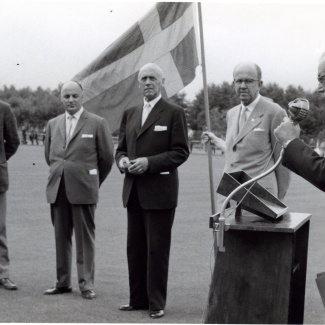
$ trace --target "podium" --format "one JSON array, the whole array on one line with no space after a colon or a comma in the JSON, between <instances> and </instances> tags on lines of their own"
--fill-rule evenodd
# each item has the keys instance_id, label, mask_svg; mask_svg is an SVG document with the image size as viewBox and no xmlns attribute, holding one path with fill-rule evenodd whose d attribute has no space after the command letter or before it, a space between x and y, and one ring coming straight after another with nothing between
<instances>
[{"instance_id":1,"label":"podium","mask_svg":"<svg viewBox=\"0 0 325 325\"><path fill-rule=\"evenodd\" d=\"M303 324L304 308L309 228L311 214L287 212L281 218L271 221L252 214L244 217L230 215L226 220L227 230L224 235L225 252L215 251L215 264L209 293L207 306L204 316L204 323L235 324Z\"/></svg>"}]
</instances>

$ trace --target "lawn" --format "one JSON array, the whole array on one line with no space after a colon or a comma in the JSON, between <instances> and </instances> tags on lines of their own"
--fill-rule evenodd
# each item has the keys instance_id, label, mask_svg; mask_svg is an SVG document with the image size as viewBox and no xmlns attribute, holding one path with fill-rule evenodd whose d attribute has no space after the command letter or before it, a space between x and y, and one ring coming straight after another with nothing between
<instances>
[{"instance_id":1,"label":"lawn","mask_svg":"<svg viewBox=\"0 0 325 325\"><path fill-rule=\"evenodd\" d=\"M92 301L82 299L78 290L75 263L73 265L73 293L59 296L44 296L43 291L55 284L55 256L53 228L50 221L49 206L46 202L45 191L48 169L43 157L43 146L22 145L15 156L9 161L10 181L10 189L8 193L8 208L7 221L9 248L11 263L11 278L20 287L16 293L0 289L1 322L10 322L101 323L153 323L146 312L140 311L130 313L118 311L118 305L128 303L128 278L126 256L126 212L122 205L121 196L123 177L115 166L100 190L100 199L96 213L96 265L95 288L97 298ZM201 323L208 293L210 279L213 266L213 235L207 224L211 212L208 167L208 160L204 152L195 151L184 165L180 167L180 188L179 201L173 231L167 304L165 317L154 321L160 323ZM305 324L325 324L324 309L315 282L316 273L325 271L324 252L325 241L324 194L302 179L294 175L285 202L291 212L306 212L312 214L309 244L305 310ZM215 187L221 175L224 157L217 153L213 158Z\"/></svg>"}]
</instances>

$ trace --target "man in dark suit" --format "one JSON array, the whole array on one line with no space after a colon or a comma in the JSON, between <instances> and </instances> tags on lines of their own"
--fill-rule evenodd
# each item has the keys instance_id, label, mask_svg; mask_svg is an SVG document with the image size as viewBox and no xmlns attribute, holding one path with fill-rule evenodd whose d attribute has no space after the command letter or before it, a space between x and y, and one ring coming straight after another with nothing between
<instances>
[{"instance_id":1,"label":"man in dark suit","mask_svg":"<svg viewBox=\"0 0 325 325\"><path fill-rule=\"evenodd\" d=\"M140 309L149 309L151 318L158 318L164 316L164 310L166 302L171 231L178 197L178 174L177 167L186 161L189 155L186 119L183 108L165 101L161 96L161 90L164 84L164 79L161 69L155 64L149 63L141 68L138 76L139 86L144 96L144 104L130 108L125 111L121 122L118 146L116 152L116 163L121 172L125 174L123 193L123 203L127 210L128 219L127 252L129 275L130 297L129 304L121 306L120 310L130 311Z\"/></svg>"},{"instance_id":2,"label":"man in dark suit","mask_svg":"<svg viewBox=\"0 0 325 325\"><path fill-rule=\"evenodd\" d=\"M325 158L318 155L315 150L299 139L300 131L299 123L295 126L289 118L285 118L281 125L275 129L274 134L284 149L285 147L282 164L297 174L304 178L312 184L320 189L320 190L325 191ZM319 80L318 90L320 93L325 94L325 52L320 59L318 69L318 82Z\"/></svg>"},{"instance_id":3,"label":"man in dark suit","mask_svg":"<svg viewBox=\"0 0 325 325\"><path fill-rule=\"evenodd\" d=\"M0 100L0 167L0 286L2 286L8 290L17 290L17 286L9 279L9 258L6 231L6 192L8 189L9 183L7 162L11 156L13 156L17 150L20 142L18 135L16 121L15 117L11 109L10 105Z\"/></svg>"},{"instance_id":4,"label":"man in dark suit","mask_svg":"<svg viewBox=\"0 0 325 325\"><path fill-rule=\"evenodd\" d=\"M71 284L72 234L74 229L76 239L78 283L83 298L90 299L95 298L94 285L95 226L94 220L96 205L98 201L99 188L110 171L114 160L113 155L113 141L106 121L102 118L86 111L82 106L83 92L82 87L72 80L63 85L61 91L61 100L65 108L65 113L49 121L46 131L45 148L45 160L50 167L50 171L46 190L47 200L51 205L51 217L55 232L56 249L57 285L43 293L49 295L66 293L72 291Z\"/></svg>"}]
</instances>

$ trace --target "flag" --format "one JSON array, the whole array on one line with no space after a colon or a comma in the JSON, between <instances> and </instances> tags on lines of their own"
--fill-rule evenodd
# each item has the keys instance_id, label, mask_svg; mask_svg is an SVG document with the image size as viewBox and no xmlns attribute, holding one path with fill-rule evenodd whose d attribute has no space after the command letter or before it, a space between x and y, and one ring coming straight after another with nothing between
<instances>
[{"instance_id":1,"label":"flag","mask_svg":"<svg viewBox=\"0 0 325 325\"><path fill-rule=\"evenodd\" d=\"M163 96L169 98L181 90L195 78L195 69L198 65L198 61L194 23L194 4L183 2L162 2L156 4L145 16L138 21L107 48L92 62L72 79L81 83L84 90L84 100L83 104L86 109L106 119L112 132L119 128L120 121L123 113L126 108L139 104L143 101L143 94L139 91L137 76L141 67L150 62L158 64L164 72L165 84Z\"/></svg>"}]
</instances>

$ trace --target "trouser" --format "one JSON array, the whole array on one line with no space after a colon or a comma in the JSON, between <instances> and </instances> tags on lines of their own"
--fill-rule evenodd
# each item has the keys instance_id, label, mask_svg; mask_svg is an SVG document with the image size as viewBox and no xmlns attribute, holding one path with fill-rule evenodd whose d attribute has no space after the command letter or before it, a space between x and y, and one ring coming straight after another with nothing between
<instances>
[{"instance_id":1,"label":"trouser","mask_svg":"<svg viewBox=\"0 0 325 325\"><path fill-rule=\"evenodd\" d=\"M9 256L7 243L6 226L6 192L0 192L0 279L5 278L9 278Z\"/></svg>"},{"instance_id":2,"label":"trouser","mask_svg":"<svg viewBox=\"0 0 325 325\"><path fill-rule=\"evenodd\" d=\"M139 203L136 186L133 186L132 192L127 206L128 218L127 251L129 274L130 296L130 305L135 306L148 306L150 310L155 310L164 309L166 304L168 275L169 259L171 236L171 232L175 213L175 209L157 210L146 210L142 209Z\"/></svg>"},{"instance_id":3,"label":"trouser","mask_svg":"<svg viewBox=\"0 0 325 325\"><path fill-rule=\"evenodd\" d=\"M67 287L71 286L72 243L72 239L73 229L75 234L77 267L79 289L82 291L94 289L94 273L95 265L94 261L95 255L95 225L94 221L96 204L70 204L67 198L64 183L64 178L62 177L56 202L51 205L51 217L55 232L56 252L57 282L56 287Z\"/></svg>"}]
</instances>

